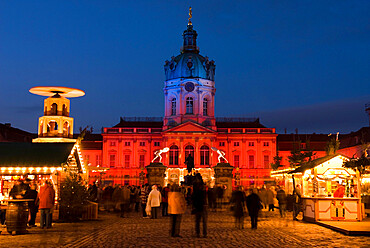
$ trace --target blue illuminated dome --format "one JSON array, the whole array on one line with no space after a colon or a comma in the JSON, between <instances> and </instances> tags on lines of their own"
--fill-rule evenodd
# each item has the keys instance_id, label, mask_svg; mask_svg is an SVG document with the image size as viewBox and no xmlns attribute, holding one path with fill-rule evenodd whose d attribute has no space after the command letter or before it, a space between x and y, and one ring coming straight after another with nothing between
<instances>
[{"instance_id":1,"label":"blue illuminated dome","mask_svg":"<svg viewBox=\"0 0 370 248\"><path fill-rule=\"evenodd\" d=\"M214 81L215 67L214 60L210 61L208 57L204 57L199 54L199 49L196 44L197 32L193 28L192 24L188 24L187 28L188 29L184 31L183 36L184 41L183 46L181 49L181 54L175 57L173 56L170 61L165 61L164 70L165 68L166 81L179 78L199 78L206 79Z\"/></svg>"}]
</instances>

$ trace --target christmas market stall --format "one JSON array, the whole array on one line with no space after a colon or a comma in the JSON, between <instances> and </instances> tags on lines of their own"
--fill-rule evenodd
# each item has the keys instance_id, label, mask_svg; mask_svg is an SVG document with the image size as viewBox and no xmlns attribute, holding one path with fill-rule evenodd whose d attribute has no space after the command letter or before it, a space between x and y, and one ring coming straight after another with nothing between
<instances>
[{"instance_id":1,"label":"christmas market stall","mask_svg":"<svg viewBox=\"0 0 370 248\"><path fill-rule=\"evenodd\" d=\"M302 202L303 219L311 222L332 220L341 221L362 221L362 214L360 178L359 173L349 168L343 167L343 163L349 159L341 155L337 154L327 156L310 161L287 173L292 176L293 184L298 192L301 196Z\"/></svg>"},{"instance_id":2,"label":"christmas market stall","mask_svg":"<svg viewBox=\"0 0 370 248\"><path fill-rule=\"evenodd\" d=\"M12 187L16 184L22 186L16 188L24 191L28 184L35 184L39 187L43 180L48 180L53 184L55 191L55 200L57 201L59 195L61 182L65 179L68 170L77 172L87 179L88 175L84 165L80 151L78 142L72 143L18 143L0 142L0 200L2 212L8 208L7 204L15 200L23 199L24 192L21 191L11 194ZM58 211L58 204L54 210Z\"/></svg>"}]
</instances>

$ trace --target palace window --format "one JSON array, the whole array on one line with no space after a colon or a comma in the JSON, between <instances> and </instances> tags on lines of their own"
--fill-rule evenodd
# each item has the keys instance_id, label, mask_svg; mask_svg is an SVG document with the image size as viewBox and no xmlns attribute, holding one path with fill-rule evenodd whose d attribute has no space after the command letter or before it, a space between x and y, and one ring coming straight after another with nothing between
<instances>
[{"instance_id":1,"label":"palace window","mask_svg":"<svg viewBox=\"0 0 370 248\"><path fill-rule=\"evenodd\" d=\"M101 155L96 155L96 163L97 167L99 165L101 165Z\"/></svg>"},{"instance_id":2,"label":"palace window","mask_svg":"<svg viewBox=\"0 0 370 248\"><path fill-rule=\"evenodd\" d=\"M265 169L269 169L270 167L269 159L269 155L264 155L264 167Z\"/></svg>"},{"instance_id":3,"label":"palace window","mask_svg":"<svg viewBox=\"0 0 370 248\"><path fill-rule=\"evenodd\" d=\"M139 145L141 146L145 146L145 142L140 142Z\"/></svg>"},{"instance_id":4,"label":"palace window","mask_svg":"<svg viewBox=\"0 0 370 248\"><path fill-rule=\"evenodd\" d=\"M269 145L269 142L263 142L263 146L266 147L270 146Z\"/></svg>"},{"instance_id":5,"label":"palace window","mask_svg":"<svg viewBox=\"0 0 370 248\"><path fill-rule=\"evenodd\" d=\"M154 146L160 146L160 142L154 142Z\"/></svg>"},{"instance_id":6,"label":"palace window","mask_svg":"<svg viewBox=\"0 0 370 248\"><path fill-rule=\"evenodd\" d=\"M85 159L85 164L89 165L90 156L89 155L85 155L84 161Z\"/></svg>"},{"instance_id":7,"label":"palace window","mask_svg":"<svg viewBox=\"0 0 370 248\"><path fill-rule=\"evenodd\" d=\"M173 100L172 98L171 105L171 115L176 115L176 98L174 98Z\"/></svg>"},{"instance_id":8,"label":"palace window","mask_svg":"<svg viewBox=\"0 0 370 248\"><path fill-rule=\"evenodd\" d=\"M239 163L239 157L240 159L239 155L234 155L234 167L240 168L239 167L240 164Z\"/></svg>"},{"instance_id":9,"label":"palace window","mask_svg":"<svg viewBox=\"0 0 370 248\"><path fill-rule=\"evenodd\" d=\"M188 157L189 154L191 154L191 155L194 159L194 147L191 145L187 145L185 148L185 158Z\"/></svg>"},{"instance_id":10,"label":"palace window","mask_svg":"<svg viewBox=\"0 0 370 248\"><path fill-rule=\"evenodd\" d=\"M192 97L188 97L187 99L186 97L186 114L193 114L193 99Z\"/></svg>"},{"instance_id":11,"label":"palace window","mask_svg":"<svg viewBox=\"0 0 370 248\"><path fill-rule=\"evenodd\" d=\"M200 148L200 165L209 165L209 155L210 151L208 146L204 145Z\"/></svg>"},{"instance_id":12,"label":"palace window","mask_svg":"<svg viewBox=\"0 0 370 248\"><path fill-rule=\"evenodd\" d=\"M208 100L205 98L203 101L203 114L204 116L208 116Z\"/></svg>"},{"instance_id":13,"label":"palace window","mask_svg":"<svg viewBox=\"0 0 370 248\"><path fill-rule=\"evenodd\" d=\"M239 142L234 142L234 146L239 146Z\"/></svg>"},{"instance_id":14,"label":"palace window","mask_svg":"<svg viewBox=\"0 0 370 248\"><path fill-rule=\"evenodd\" d=\"M128 154L124 155L124 164L125 168L129 168L130 164L130 156L131 155Z\"/></svg>"},{"instance_id":15,"label":"palace window","mask_svg":"<svg viewBox=\"0 0 370 248\"><path fill-rule=\"evenodd\" d=\"M169 156L169 164L172 165L177 165L179 164L178 160L179 162L179 150L177 146L175 145L174 145L170 147Z\"/></svg>"},{"instance_id":16,"label":"palace window","mask_svg":"<svg viewBox=\"0 0 370 248\"><path fill-rule=\"evenodd\" d=\"M145 155L143 154L142 153L139 157L139 164L140 168L143 168L145 165Z\"/></svg>"},{"instance_id":17,"label":"palace window","mask_svg":"<svg viewBox=\"0 0 370 248\"><path fill-rule=\"evenodd\" d=\"M109 161L110 166L111 168L115 167L116 154L115 156L115 154L110 154Z\"/></svg>"},{"instance_id":18,"label":"palace window","mask_svg":"<svg viewBox=\"0 0 370 248\"><path fill-rule=\"evenodd\" d=\"M250 155L248 156L249 160L249 168L252 169L255 167L254 155Z\"/></svg>"},{"instance_id":19,"label":"palace window","mask_svg":"<svg viewBox=\"0 0 370 248\"><path fill-rule=\"evenodd\" d=\"M225 142L219 142L219 146L221 147L225 146Z\"/></svg>"},{"instance_id":20,"label":"palace window","mask_svg":"<svg viewBox=\"0 0 370 248\"><path fill-rule=\"evenodd\" d=\"M112 147L116 146L116 142L112 141L110 142L110 146L114 146Z\"/></svg>"},{"instance_id":21,"label":"palace window","mask_svg":"<svg viewBox=\"0 0 370 248\"><path fill-rule=\"evenodd\" d=\"M130 146L130 142L126 141L125 144L125 146Z\"/></svg>"},{"instance_id":22,"label":"palace window","mask_svg":"<svg viewBox=\"0 0 370 248\"><path fill-rule=\"evenodd\" d=\"M249 142L248 145L252 147L254 146L254 142Z\"/></svg>"}]
</instances>

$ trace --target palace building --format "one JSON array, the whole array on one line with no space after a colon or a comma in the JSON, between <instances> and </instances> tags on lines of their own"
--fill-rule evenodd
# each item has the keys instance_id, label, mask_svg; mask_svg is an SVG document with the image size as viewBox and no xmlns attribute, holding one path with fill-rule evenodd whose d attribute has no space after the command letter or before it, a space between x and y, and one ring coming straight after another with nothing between
<instances>
[{"instance_id":1,"label":"palace building","mask_svg":"<svg viewBox=\"0 0 370 248\"><path fill-rule=\"evenodd\" d=\"M166 61L164 67L165 74L164 89L164 118L124 117L116 126L104 128L100 139L95 136L87 135L82 145L82 151L86 163L94 167L104 167L110 169L104 172L90 174L90 182L100 179L106 184L126 183L136 185L144 183L146 171L145 166L149 165L153 158L155 152L165 147L169 147L169 152L163 154L163 164L167 166L166 181L181 182L185 174L185 160L189 153L194 157L195 169L200 172L205 180L211 182L213 178L213 167L218 163L217 154L211 148L213 147L225 152L227 161L234 167L235 183L239 185L262 184L270 180L270 165L277 151L276 143L277 135L274 128L268 128L261 124L259 118L225 118L215 117L215 99L216 95L215 74L215 61L201 55L197 42L197 34L190 20L183 34L183 44L180 54Z\"/></svg>"}]
</instances>

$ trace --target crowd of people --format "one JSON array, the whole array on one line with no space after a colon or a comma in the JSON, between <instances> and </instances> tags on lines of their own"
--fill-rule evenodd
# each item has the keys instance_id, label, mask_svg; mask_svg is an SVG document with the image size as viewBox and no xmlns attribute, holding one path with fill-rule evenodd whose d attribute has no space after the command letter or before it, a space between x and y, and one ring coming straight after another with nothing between
<instances>
[{"instance_id":1,"label":"crowd of people","mask_svg":"<svg viewBox=\"0 0 370 248\"><path fill-rule=\"evenodd\" d=\"M52 227L52 216L55 203L55 192L53 184L50 180L42 180L41 185L37 185L36 182L27 179L23 180L19 180L15 181L14 185L9 193L10 199L28 199L29 216L28 221L28 227L36 227L36 216L38 211L40 211L40 228L46 228L48 229Z\"/></svg>"},{"instance_id":2,"label":"crowd of people","mask_svg":"<svg viewBox=\"0 0 370 248\"><path fill-rule=\"evenodd\" d=\"M217 212L220 209L230 208L235 218L235 228L244 229L244 219L247 214L250 216L252 230L257 228L258 218L261 210L268 211L274 211L279 208L281 218L286 218L287 202L287 195L282 187L278 186L255 188L246 189L239 187L232 191L231 198L226 199L225 194L225 187L219 186L211 188L207 187L199 173L197 173L190 178L191 183L182 182L181 186L175 183L164 186L145 184L141 186L127 185L109 185L105 187L97 186L95 183L88 186L88 192L89 200L99 203L99 209L111 212L116 212L120 218L128 217L127 213L132 211L139 212L140 211L143 218L157 219L161 213L162 217L170 216L170 235L173 237L180 237L180 229L182 216L188 209L194 217L195 223L195 232L197 237L202 236L207 237L207 225L208 211L213 211ZM38 189L39 186L29 180L23 181L16 181L9 194L12 199L32 199L29 203L29 219L28 223L29 227L36 227L35 221L37 212L40 211L40 228L51 228L52 216L55 200L55 191L52 182L48 180L44 180ZM293 219L297 221L297 216L300 211L300 193L299 186L295 188L293 196Z\"/></svg>"},{"instance_id":3,"label":"crowd of people","mask_svg":"<svg viewBox=\"0 0 370 248\"><path fill-rule=\"evenodd\" d=\"M231 199L231 208L233 212L235 219L235 226L240 229L244 228L244 219L245 213L249 214L251 221L251 225L252 229L257 229L258 218L260 211L264 209L267 211L274 211L277 207L279 210L281 218L286 218L287 202L287 195L282 186L276 186L276 191L274 186L267 188L264 184L261 188L251 188L247 191L244 191L243 187L239 187L237 190L233 191ZM293 195L294 199L293 206L293 219L296 220L298 219L296 218L300 211L300 196L301 198L298 188Z\"/></svg>"},{"instance_id":4,"label":"crowd of people","mask_svg":"<svg viewBox=\"0 0 370 248\"><path fill-rule=\"evenodd\" d=\"M192 176L191 183L183 183L179 185L175 183L164 186L145 184L141 186L125 185L109 185L104 188L97 187L96 185L89 185L90 199L98 202L100 206L107 211L116 212L122 218L127 217L126 213L132 211L140 212L143 218L157 219L161 213L162 217L170 216L170 235L173 237L180 237L180 229L182 216L188 209L194 217L196 237L207 236L207 225L208 211L216 211L230 207L235 219L235 227L240 229L244 228L244 217L248 214L250 217L252 229L256 229L259 215L261 210L268 211L275 211L275 209L279 209L281 217L286 218L287 200L287 196L283 188L279 186L271 187L252 188L245 190L241 186L233 191L230 199L226 199L225 194L225 187L219 186L210 189L203 181L201 175L198 173ZM295 194L296 198L293 216L294 220L299 212L300 194Z\"/></svg>"}]
</instances>

